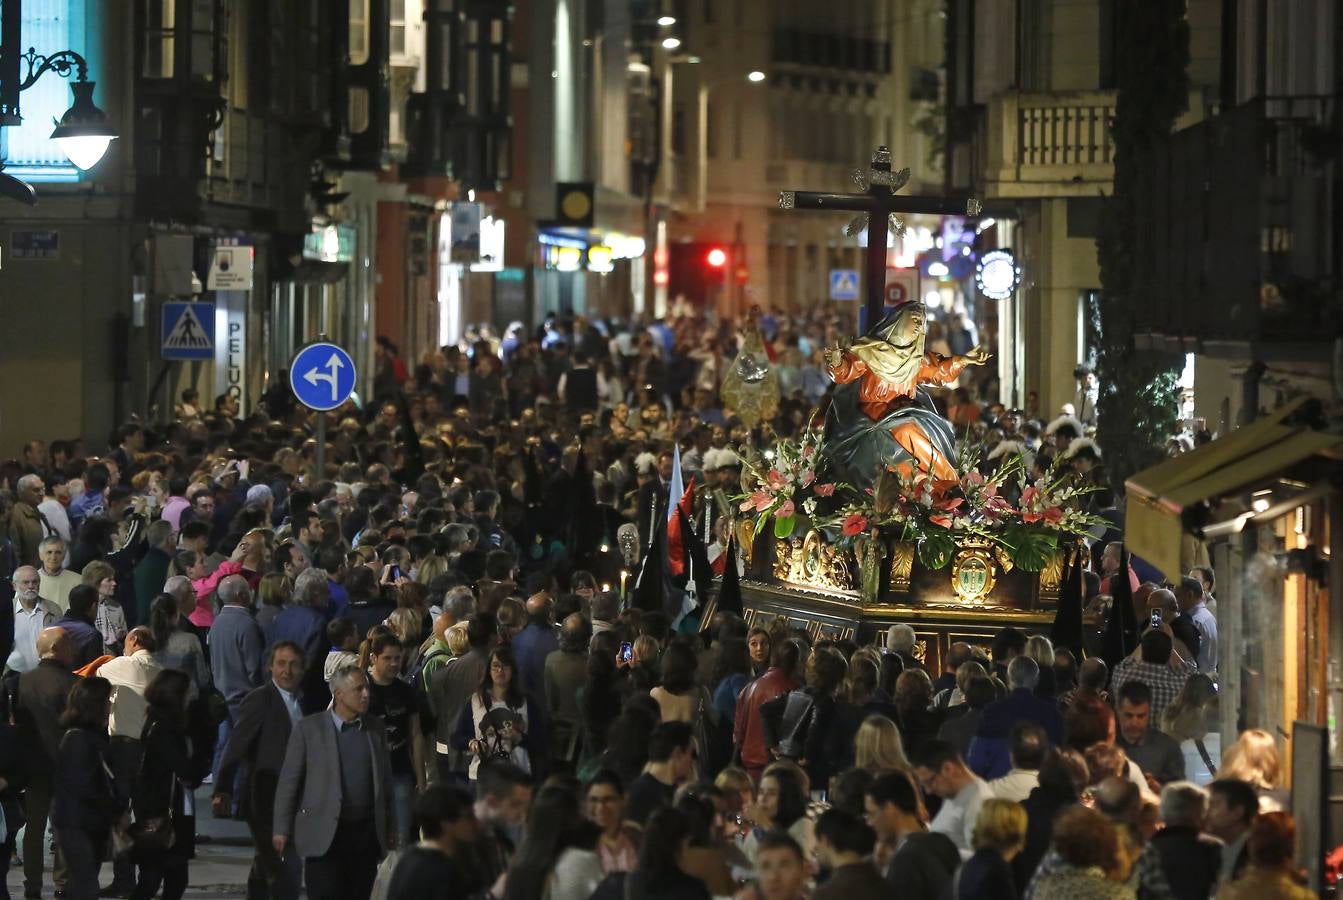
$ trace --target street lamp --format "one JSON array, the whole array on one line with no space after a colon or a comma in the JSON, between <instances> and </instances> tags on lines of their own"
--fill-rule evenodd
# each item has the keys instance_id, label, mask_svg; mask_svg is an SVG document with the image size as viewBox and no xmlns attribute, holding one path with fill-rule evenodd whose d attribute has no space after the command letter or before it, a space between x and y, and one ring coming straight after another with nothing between
<instances>
[{"instance_id":1,"label":"street lamp","mask_svg":"<svg viewBox=\"0 0 1343 900\"><path fill-rule=\"evenodd\" d=\"M666 37L661 42L661 46L665 49L670 50L674 50L680 47L682 42L678 37Z\"/></svg>"},{"instance_id":2,"label":"street lamp","mask_svg":"<svg viewBox=\"0 0 1343 900\"><path fill-rule=\"evenodd\" d=\"M76 79L71 84L74 101L50 135L70 161L81 170L87 170L98 163L117 134L108 121L106 114L93 103L94 82L88 80L87 60L73 50L63 50L48 56L42 56L33 48L21 54L22 0L4 0L0 5L0 128L21 125L20 93L33 86L49 70L66 79L74 72ZM0 193L31 205L36 204L36 191L26 182L0 172ZM26 63L26 70L21 78L21 63Z\"/></svg>"},{"instance_id":3,"label":"street lamp","mask_svg":"<svg viewBox=\"0 0 1343 900\"><path fill-rule=\"evenodd\" d=\"M73 71L77 77L71 84L74 102L61 118L51 136L73 164L81 170L89 170L102 158L110 144L118 135L109 122L106 114L93 103L95 82L88 80L86 60L73 50L65 50L43 57L32 48L22 55L16 55L10 40L11 36L17 39L18 13L10 8L21 6L19 0L4 0L5 41L0 51L0 127L22 124L19 101L20 92L33 86L46 72L51 71L62 77L69 77ZM25 77L19 79L19 65L21 61L27 64Z\"/></svg>"},{"instance_id":4,"label":"street lamp","mask_svg":"<svg viewBox=\"0 0 1343 900\"><path fill-rule=\"evenodd\" d=\"M668 27L676 24L677 20L675 16L669 15L662 15L657 20L657 25L664 27Z\"/></svg>"},{"instance_id":5,"label":"street lamp","mask_svg":"<svg viewBox=\"0 0 1343 900\"><path fill-rule=\"evenodd\" d=\"M747 74L747 80L753 83L759 83L766 80L766 75L763 71L757 70L753 70Z\"/></svg>"}]
</instances>

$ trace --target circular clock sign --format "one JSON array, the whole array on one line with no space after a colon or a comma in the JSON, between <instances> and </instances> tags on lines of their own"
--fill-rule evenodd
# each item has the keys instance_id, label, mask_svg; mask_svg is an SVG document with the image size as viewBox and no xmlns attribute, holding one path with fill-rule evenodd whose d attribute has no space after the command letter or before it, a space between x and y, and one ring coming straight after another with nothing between
<instances>
[{"instance_id":1,"label":"circular clock sign","mask_svg":"<svg viewBox=\"0 0 1343 900\"><path fill-rule=\"evenodd\" d=\"M1022 277L1022 270L1011 251L1004 249L996 249L984 254L978 262L976 274L976 283L982 295L994 300L1004 300L1009 298L1019 285Z\"/></svg>"}]
</instances>

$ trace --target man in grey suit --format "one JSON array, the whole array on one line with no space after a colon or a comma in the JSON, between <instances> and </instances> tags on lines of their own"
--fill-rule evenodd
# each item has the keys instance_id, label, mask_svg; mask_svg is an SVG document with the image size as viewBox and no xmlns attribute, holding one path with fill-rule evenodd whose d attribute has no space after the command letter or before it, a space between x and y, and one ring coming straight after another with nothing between
<instances>
[{"instance_id":1,"label":"man in grey suit","mask_svg":"<svg viewBox=\"0 0 1343 900\"><path fill-rule=\"evenodd\" d=\"M247 786L238 805L240 817L247 822L255 847L255 854L248 878L246 900L297 900L301 878L300 863L292 848L286 857L276 854L272 845L273 811L277 785L293 725L303 718L298 695L304 670L304 656L298 644L283 640L272 647L270 653L270 681L250 692L242 701L220 765L220 777L215 784L213 806L215 817L227 818L233 806L229 791L241 766L247 770Z\"/></svg>"},{"instance_id":2,"label":"man in grey suit","mask_svg":"<svg viewBox=\"0 0 1343 900\"><path fill-rule=\"evenodd\" d=\"M298 855L304 859L309 900L365 900L371 893L379 858L394 845L395 832L388 824L395 821L390 763L383 724L380 718L368 716L369 692L366 674L355 666L343 666L333 674L330 684L333 698L331 708L304 718L292 727L276 791L272 845L282 857L291 839Z\"/></svg>"}]
</instances>

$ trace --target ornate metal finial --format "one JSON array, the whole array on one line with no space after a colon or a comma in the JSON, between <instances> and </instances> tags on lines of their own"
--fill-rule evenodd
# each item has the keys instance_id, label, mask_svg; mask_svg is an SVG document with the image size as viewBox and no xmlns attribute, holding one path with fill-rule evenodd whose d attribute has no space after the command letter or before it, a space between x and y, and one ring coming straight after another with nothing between
<instances>
[{"instance_id":1,"label":"ornate metal finial","mask_svg":"<svg viewBox=\"0 0 1343 900\"><path fill-rule=\"evenodd\" d=\"M884 167L889 168L892 162L892 158L889 148L885 145L880 145L874 153L872 163L873 167Z\"/></svg>"},{"instance_id":2,"label":"ornate metal finial","mask_svg":"<svg viewBox=\"0 0 1343 900\"><path fill-rule=\"evenodd\" d=\"M795 191L780 191L778 199L778 209L790 210L795 208Z\"/></svg>"},{"instance_id":3,"label":"ornate metal finial","mask_svg":"<svg viewBox=\"0 0 1343 900\"><path fill-rule=\"evenodd\" d=\"M980 201L974 198L967 199L966 210L966 215L970 217L976 217L980 215L982 211L982 205Z\"/></svg>"}]
</instances>

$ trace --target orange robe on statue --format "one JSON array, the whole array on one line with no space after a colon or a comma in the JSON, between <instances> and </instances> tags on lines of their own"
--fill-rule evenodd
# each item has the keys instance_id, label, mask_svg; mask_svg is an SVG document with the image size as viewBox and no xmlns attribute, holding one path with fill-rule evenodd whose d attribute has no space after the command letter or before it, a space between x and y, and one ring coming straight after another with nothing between
<instances>
[{"instance_id":1,"label":"orange robe on statue","mask_svg":"<svg viewBox=\"0 0 1343 900\"><path fill-rule=\"evenodd\" d=\"M872 372L864 361L845 350L838 365L828 367L829 374L838 385L861 379L859 387L859 405L870 419L878 421L893 408L912 402L920 384L942 385L956 379L969 363L962 357L947 357L929 351L924 354L916 375L906 383L893 383L882 379ZM916 422L909 422L891 430L892 436L918 463L921 469L940 479L954 479L958 477L951 461L935 450L922 428ZM897 468L909 469L908 465Z\"/></svg>"}]
</instances>

